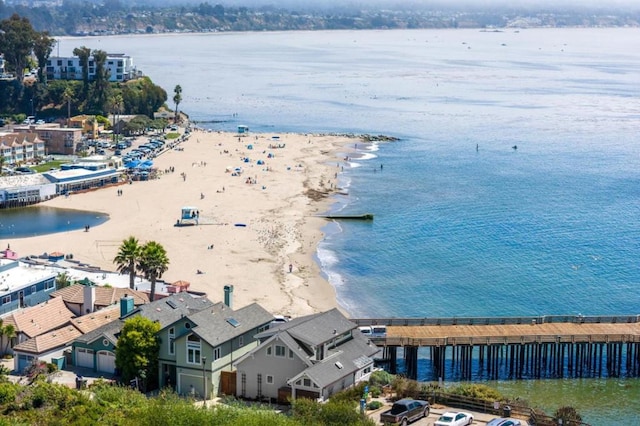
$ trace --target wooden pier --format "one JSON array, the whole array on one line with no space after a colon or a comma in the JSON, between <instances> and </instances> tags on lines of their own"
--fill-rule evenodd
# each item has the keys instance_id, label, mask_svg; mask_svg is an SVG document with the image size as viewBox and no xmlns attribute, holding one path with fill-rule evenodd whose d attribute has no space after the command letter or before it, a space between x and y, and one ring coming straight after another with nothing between
<instances>
[{"instance_id":1,"label":"wooden pier","mask_svg":"<svg viewBox=\"0 0 640 426\"><path fill-rule=\"evenodd\" d=\"M386 363L393 374L398 372L398 349L403 352L404 373L409 377L415 379L426 376L432 380L517 379L611 377L640 377L640 316L543 316L536 317L480 318L457 318L353 319L359 325L387 325L386 335L371 337L372 342L383 348L382 362ZM419 374L418 368L419 362L426 370Z\"/></svg>"}]
</instances>

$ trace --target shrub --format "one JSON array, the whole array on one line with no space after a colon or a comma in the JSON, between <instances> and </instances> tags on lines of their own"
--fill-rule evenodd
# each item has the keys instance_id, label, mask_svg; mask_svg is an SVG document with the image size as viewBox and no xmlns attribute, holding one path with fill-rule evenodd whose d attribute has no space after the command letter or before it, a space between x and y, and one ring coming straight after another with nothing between
<instances>
[{"instance_id":1,"label":"shrub","mask_svg":"<svg viewBox=\"0 0 640 426\"><path fill-rule=\"evenodd\" d=\"M382 407L383 406L382 402L378 401L371 401L371 402L367 404L367 409L370 410L376 410Z\"/></svg>"},{"instance_id":2,"label":"shrub","mask_svg":"<svg viewBox=\"0 0 640 426\"><path fill-rule=\"evenodd\" d=\"M0 383L0 404L4 405L5 404L14 401L18 393L18 389L17 385L9 382Z\"/></svg>"},{"instance_id":3,"label":"shrub","mask_svg":"<svg viewBox=\"0 0 640 426\"><path fill-rule=\"evenodd\" d=\"M373 385L375 386L370 386L369 391L370 395L374 398L379 398L382 393L381 387Z\"/></svg>"},{"instance_id":4,"label":"shrub","mask_svg":"<svg viewBox=\"0 0 640 426\"><path fill-rule=\"evenodd\" d=\"M391 374L383 370L378 370L373 372L370 376L369 380L369 384L373 386L382 386L386 385L391 384L394 379L394 375Z\"/></svg>"}]
</instances>

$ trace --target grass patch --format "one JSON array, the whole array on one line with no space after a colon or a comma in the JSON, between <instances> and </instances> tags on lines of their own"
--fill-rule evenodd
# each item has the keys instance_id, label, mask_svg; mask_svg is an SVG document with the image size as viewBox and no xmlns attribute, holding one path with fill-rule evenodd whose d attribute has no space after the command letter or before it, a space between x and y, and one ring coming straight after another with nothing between
<instances>
[{"instance_id":1,"label":"grass patch","mask_svg":"<svg viewBox=\"0 0 640 426\"><path fill-rule=\"evenodd\" d=\"M69 163L69 161L54 160L35 166L30 166L31 169L39 173L48 171L52 168L56 168L56 169L60 168L60 165L63 164Z\"/></svg>"}]
</instances>

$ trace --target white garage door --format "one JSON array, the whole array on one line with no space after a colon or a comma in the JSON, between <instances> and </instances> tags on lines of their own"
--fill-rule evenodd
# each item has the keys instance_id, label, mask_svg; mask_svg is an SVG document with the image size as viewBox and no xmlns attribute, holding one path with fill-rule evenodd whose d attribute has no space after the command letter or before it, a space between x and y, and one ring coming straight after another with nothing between
<instances>
[{"instance_id":1,"label":"white garage door","mask_svg":"<svg viewBox=\"0 0 640 426\"><path fill-rule=\"evenodd\" d=\"M80 348L76 348L76 359L75 357L76 366L80 367L84 367L94 369L94 351L90 349Z\"/></svg>"},{"instance_id":2,"label":"white garage door","mask_svg":"<svg viewBox=\"0 0 640 426\"><path fill-rule=\"evenodd\" d=\"M97 371L112 374L114 374L115 370L115 356L112 352L106 351L99 351L97 361Z\"/></svg>"}]
</instances>

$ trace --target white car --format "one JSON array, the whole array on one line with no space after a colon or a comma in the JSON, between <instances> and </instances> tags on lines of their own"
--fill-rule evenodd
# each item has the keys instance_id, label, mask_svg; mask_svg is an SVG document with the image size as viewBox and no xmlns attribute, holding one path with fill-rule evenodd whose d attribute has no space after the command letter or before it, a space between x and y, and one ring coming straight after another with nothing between
<instances>
[{"instance_id":1,"label":"white car","mask_svg":"<svg viewBox=\"0 0 640 426\"><path fill-rule=\"evenodd\" d=\"M474 420L472 414L464 412L444 412L433 425L438 426L462 426L471 425Z\"/></svg>"}]
</instances>

